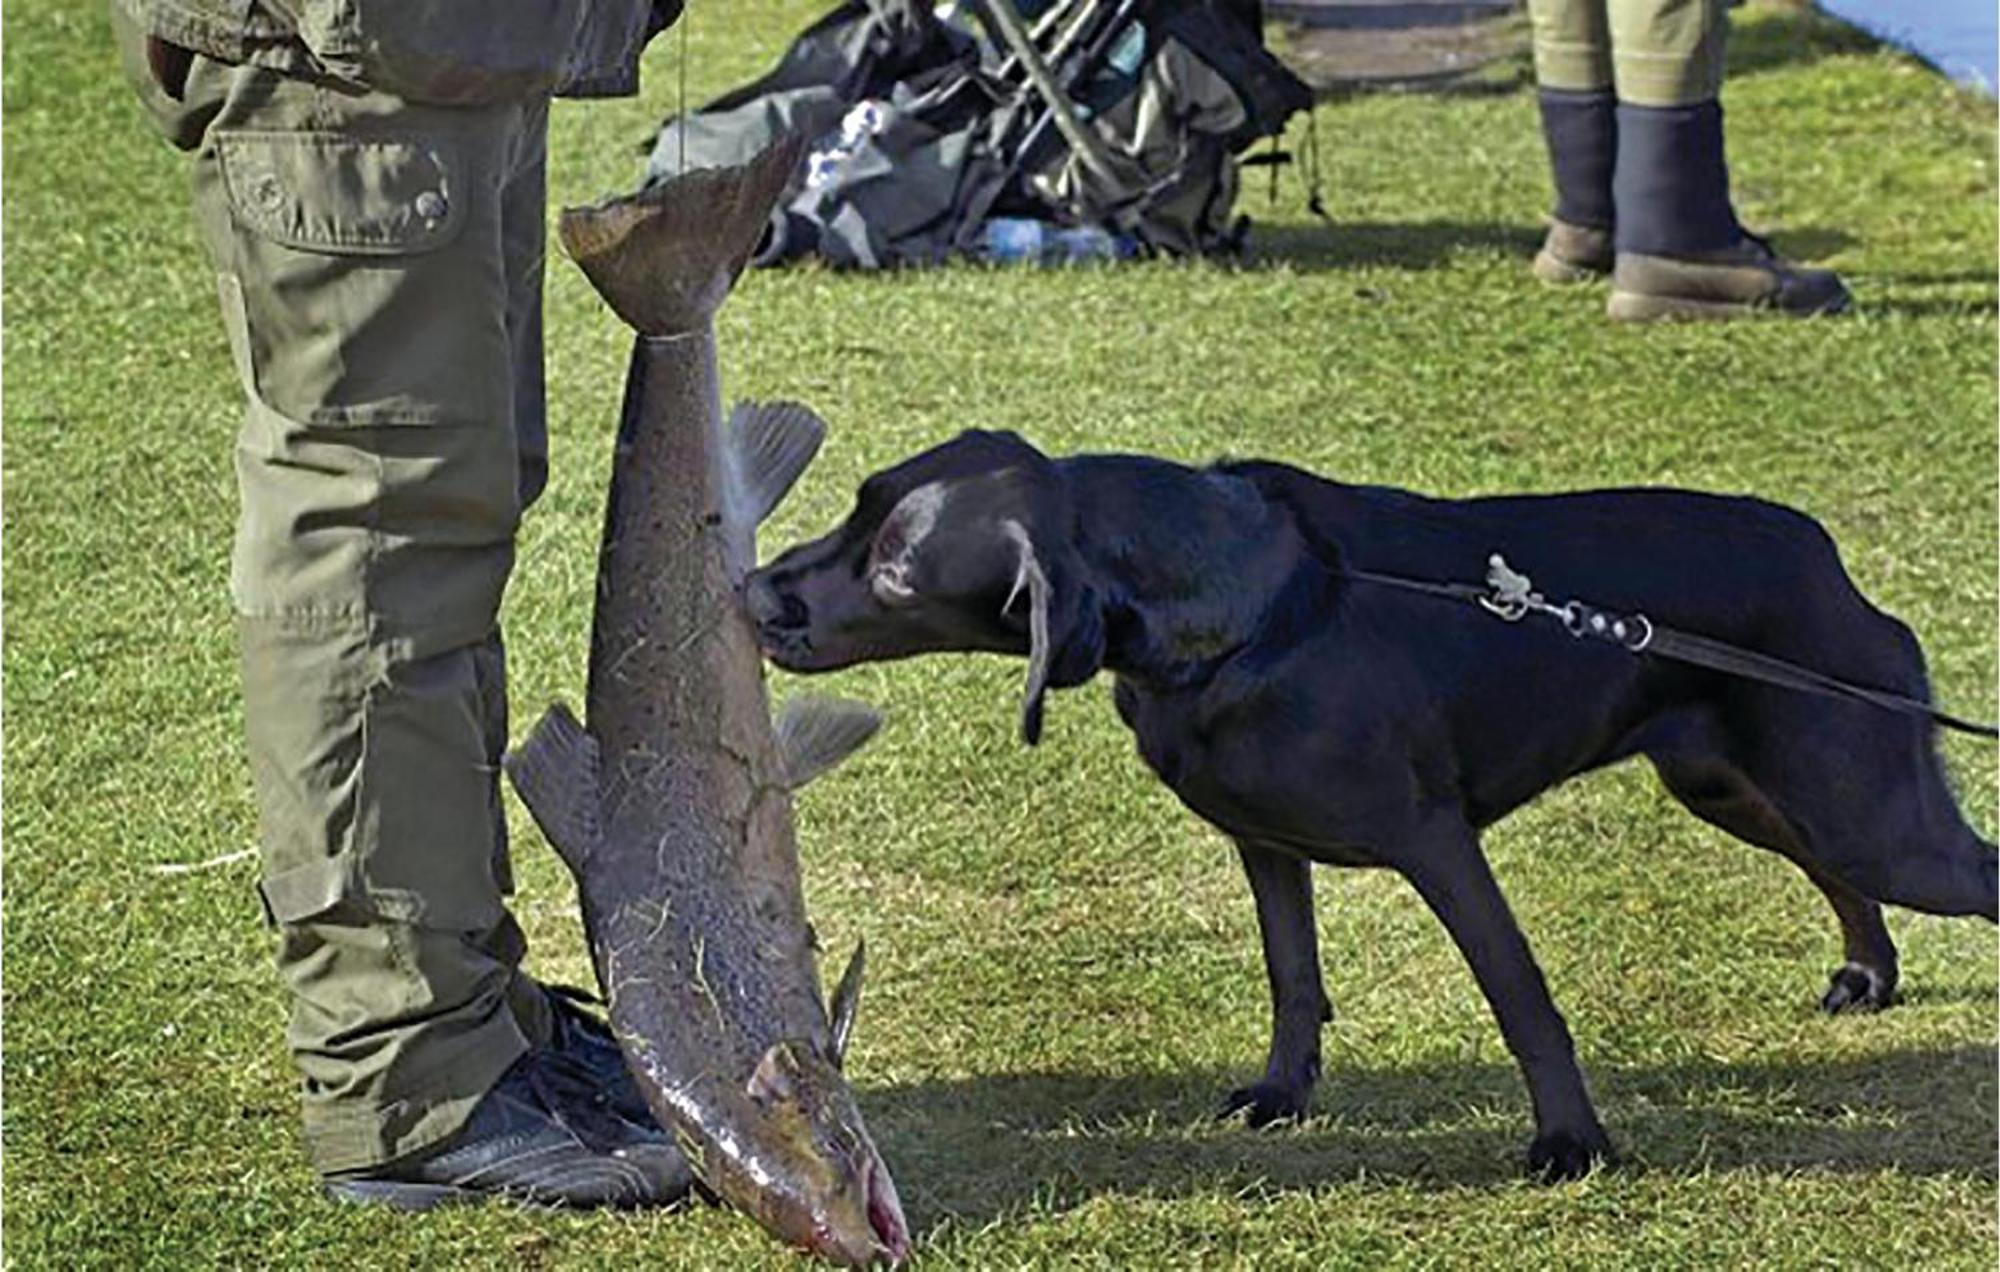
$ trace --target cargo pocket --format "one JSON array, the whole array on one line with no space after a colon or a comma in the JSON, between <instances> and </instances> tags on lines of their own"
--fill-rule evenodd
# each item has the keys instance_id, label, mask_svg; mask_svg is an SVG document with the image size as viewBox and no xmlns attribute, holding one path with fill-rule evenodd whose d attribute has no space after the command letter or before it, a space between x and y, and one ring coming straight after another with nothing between
<instances>
[{"instance_id":1,"label":"cargo pocket","mask_svg":"<svg viewBox=\"0 0 2000 1272\"><path fill-rule=\"evenodd\" d=\"M281 244L312 252L400 255L433 250L448 244L464 220L445 158L434 141L357 139L344 134L295 132L257 133L233 132L218 138L217 153L231 206L240 223Z\"/></svg>"},{"instance_id":2,"label":"cargo pocket","mask_svg":"<svg viewBox=\"0 0 2000 1272\"><path fill-rule=\"evenodd\" d=\"M505 402L486 381L508 364L504 336L489 332L499 299L488 253L452 250L481 195L468 187L445 130L423 137L361 139L344 133L235 131L212 136L216 170L229 216L234 260L224 273L238 280L243 365L254 397L286 418L309 426L478 423Z\"/></svg>"}]
</instances>

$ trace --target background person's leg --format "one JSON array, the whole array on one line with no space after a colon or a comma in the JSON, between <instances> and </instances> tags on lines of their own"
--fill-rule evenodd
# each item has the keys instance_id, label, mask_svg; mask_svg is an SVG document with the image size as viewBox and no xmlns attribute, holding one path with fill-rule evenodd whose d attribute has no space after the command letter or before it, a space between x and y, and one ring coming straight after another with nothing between
<instances>
[{"instance_id":1,"label":"background person's leg","mask_svg":"<svg viewBox=\"0 0 2000 1272\"><path fill-rule=\"evenodd\" d=\"M1611 270L1614 215L1612 184L1617 142L1612 46L1606 0L1529 0L1539 107L1555 192L1555 202L1548 234L1534 261L1534 273L1548 283L1586 282Z\"/></svg>"},{"instance_id":2,"label":"background person's leg","mask_svg":"<svg viewBox=\"0 0 2000 1272\"><path fill-rule=\"evenodd\" d=\"M1613 318L1728 317L1758 310L1805 315L1838 311L1848 304L1847 292L1832 272L1797 268L1779 259L1762 240L1746 234L1735 215L1730 196L1720 95L1727 33L1723 0L1609 0L1617 98L1617 151L1614 181L1616 266L1608 311Z\"/></svg>"},{"instance_id":3,"label":"background person's leg","mask_svg":"<svg viewBox=\"0 0 2000 1272\"><path fill-rule=\"evenodd\" d=\"M1726 22L1720 0L1610 0L1621 146L1613 190L1621 213L1616 237L1618 250L1646 252L1699 252L1730 248L1740 234L1730 204L1719 98Z\"/></svg>"}]
</instances>

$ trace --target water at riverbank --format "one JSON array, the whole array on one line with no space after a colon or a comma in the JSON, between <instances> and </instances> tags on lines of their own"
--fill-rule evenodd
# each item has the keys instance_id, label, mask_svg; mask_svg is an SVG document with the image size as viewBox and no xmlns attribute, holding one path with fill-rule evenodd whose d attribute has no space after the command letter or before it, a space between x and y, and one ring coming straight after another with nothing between
<instances>
[{"instance_id":1,"label":"water at riverbank","mask_svg":"<svg viewBox=\"0 0 2000 1272\"><path fill-rule=\"evenodd\" d=\"M2000 81L2000 20L1993 0L1822 0L1822 8L1918 54L1954 79L1993 94Z\"/></svg>"}]
</instances>

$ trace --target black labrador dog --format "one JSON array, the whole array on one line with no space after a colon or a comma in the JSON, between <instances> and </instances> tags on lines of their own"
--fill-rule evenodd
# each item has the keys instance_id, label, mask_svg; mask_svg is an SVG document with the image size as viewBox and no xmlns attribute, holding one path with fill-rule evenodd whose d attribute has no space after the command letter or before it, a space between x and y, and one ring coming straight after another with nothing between
<instances>
[{"instance_id":1,"label":"black labrador dog","mask_svg":"<svg viewBox=\"0 0 2000 1272\"><path fill-rule=\"evenodd\" d=\"M787 551L748 579L745 596L773 662L805 673L947 649L1027 655L1024 738L1039 739L1045 692L1113 672L1117 706L1148 764L1188 807L1235 839L1256 900L1275 1016L1265 1079L1228 1097L1255 1124L1302 1115L1319 1072L1319 1032L1329 1013L1318 964L1309 865L1390 866L1411 881L1466 957L1527 1080L1537 1123L1527 1165L1542 1178L1573 1177L1612 1153L1573 1055L1570 1035L1480 850L1480 831L1568 777L1640 753L1695 816L1793 861L1828 898L1842 929L1846 956L1822 1002L1827 1011L1889 1004L1899 972L1880 904L1996 918L1996 856L1955 807L1927 721L1571 638L1550 621L1505 622L1476 605L1357 579L1358 572L1449 582L1479 577L1495 552L1561 595L1777 656L1853 682L1927 701L1924 663L1913 635L1858 594L1824 530L1805 515L1761 501L1655 488L1446 501L1387 488L1341 485L1275 462L1224 463L1202 470L1133 455L1050 459L1013 434L973 431L867 479L851 516L829 535Z\"/></svg>"}]
</instances>

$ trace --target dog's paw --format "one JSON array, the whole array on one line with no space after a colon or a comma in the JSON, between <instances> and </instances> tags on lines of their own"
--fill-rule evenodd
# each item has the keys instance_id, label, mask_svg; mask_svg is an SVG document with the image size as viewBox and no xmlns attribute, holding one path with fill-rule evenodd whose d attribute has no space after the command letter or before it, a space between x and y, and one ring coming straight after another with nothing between
<instances>
[{"instance_id":1,"label":"dog's paw","mask_svg":"<svg viewBox=\"0 0 2000 1272\"><path fill-rule=\"evenodd\" d=\"M1893 976L1885 976L1876 970L1850 962L1834 972L1827 990L1820 1003L1822 1011L1831 1014L1853 1011L1874 1011L1886 1008L1895 1002L1895 984Z\"/></svg>"},{"instance_id":2,"label":"dog's paw","mask_svg":"<svg viewBox=\"0 0 2000 1272\"><path fill-rule=\"evenodd\" d=\"M1217 1118L1225 1120L1244 1113L1247 1124L1253 1128L1301 1120L1308 1113L1309 1091L1266 1081L1230 1091Z\"/></svg>"},{"instance_id":3,"label":"dog's paw","mask_svg":"<svg viewBox=\"0 0 2000 1272\"><path fill-rule=\"evenodd\" d=\"M1616 1166L1618 1159L1608 1137L1600 1127L1593 1126L1584 1131L1554 1131L1538 1135L1529 1148L1527 1160L1528 1174L1542 1183L1554 1183L1581 1178L1597 1166Z\"/></svg>"}]
</instances>

